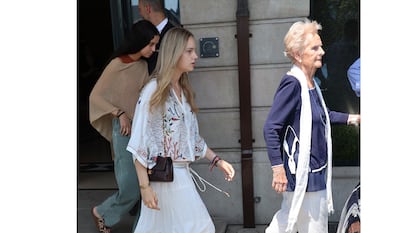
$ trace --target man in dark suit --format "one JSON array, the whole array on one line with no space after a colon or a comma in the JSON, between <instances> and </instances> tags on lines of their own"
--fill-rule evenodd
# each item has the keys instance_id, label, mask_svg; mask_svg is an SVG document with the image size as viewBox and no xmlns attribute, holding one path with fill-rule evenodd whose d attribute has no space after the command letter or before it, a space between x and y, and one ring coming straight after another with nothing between
<instances>
[{"instance_id":1,"label":"man in dark suit","mask_svg":"<svg viewBox=\"0 0 414 233\"><path fill-rule=\"evenodd\" d=\"M160 33L160 40L156 47L157 51L161 43L163 37L168 30L174 27L182 27L179 23L172 20L167 17L165 12L164 1L162 0L139 0L138 8L141 16L145 19L149 21L154 25L155 25ZM150 75L154 69L156 65L157 60L158 52L155 52L150 58L146 59L148 63L148 71Z\"/></svg>"}]
</instances>

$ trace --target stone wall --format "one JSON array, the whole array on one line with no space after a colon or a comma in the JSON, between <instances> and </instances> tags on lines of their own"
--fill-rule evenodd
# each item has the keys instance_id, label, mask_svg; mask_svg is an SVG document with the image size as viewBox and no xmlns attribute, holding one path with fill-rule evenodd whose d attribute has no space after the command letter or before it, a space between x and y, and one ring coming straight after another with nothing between
<instances>
[{"instance_id":1,"label":"stone wall","mask_svg":"<svg viewBox=\"0 0 414 233\"><path fill-rule=\"evenodd\" d=\"M229 198L209 187L201 195L212 216L225 219L228 224L243 224L241 168L239 104L237 53L236 20L237 0L200 1L190 0L180 0L181 23L195 35L199 47L200 38L218 38L219 48L219 57L200 58L200 46L198 50L199 58L195 70L190 73L191 82L196 93L196 100L200 110L198 117L201 134L206 140L210 148L234 165L236 169L236 179L230 183L225 182L221 172L216 169L212 172L208 172L208 160L199 160L191 166L204 178L231 194ZM254 142L253 147L253 162L255 209L255 218L256 224L266 224L270 222L276 210L280 207L281 195L277 194L271 187L272 174L265 147L262 130L263 124L273 100L273 96L282 76L290 67L290 62L283 54L283 37L292 23L308 16L310 4L309 0L249 0L249 29L251 34L250 43L252 124ZM334 167L334 206L336 211L329 221L338 221L342 207L348 195L359 181L359 167Z\"/></svg>"}]
</instances>

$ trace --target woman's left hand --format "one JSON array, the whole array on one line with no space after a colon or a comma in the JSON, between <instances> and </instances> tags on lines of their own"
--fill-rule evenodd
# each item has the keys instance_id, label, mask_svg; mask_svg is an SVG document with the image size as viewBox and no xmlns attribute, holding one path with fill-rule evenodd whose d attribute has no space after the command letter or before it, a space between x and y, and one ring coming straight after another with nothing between
<instances>
[{"instance_id":1,"label":"woman's left hand","mask_svg":"<svg viewBox=\"0 0 414 233\"><path fill-rule=\"evenodd\" d=\"M349 114L347 122L348 125L356 125L356 126L360 125L361 118L360 120L360 114Z\"/></svg>"},{"instance_id":2,"label":"woman's left hand","mask_svg":"<svg viewBox=\"0 0 414 233\"><path fill-rule=\"evenodd\" d=\"M225 176L225 180L230 181L232 181L234 177L235 173L235 171L232 165L226 161L222 159L217 162L217 167L221 169L224 172Z\"/></svg>"}]
</instances>

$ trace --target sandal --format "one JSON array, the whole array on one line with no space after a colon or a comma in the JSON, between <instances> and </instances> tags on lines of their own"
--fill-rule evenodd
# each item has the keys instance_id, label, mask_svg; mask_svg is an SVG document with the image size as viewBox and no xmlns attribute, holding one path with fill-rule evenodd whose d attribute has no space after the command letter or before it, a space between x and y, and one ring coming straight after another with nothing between
<instances>
[{"instance_id":1,"label":"sandal","mask_svg":"<svg viewBox=\"0 0 414 233\"><path fill-rule=\"evenodd\" d=\"M93 210L94 208L94 206L91 210L91 213L94 220L95 224L97 228L100 233L111 233L111 228L106 226L105 225L104 219L103 218L99 218L95 215Z\"/></svg>"}]
</instances>

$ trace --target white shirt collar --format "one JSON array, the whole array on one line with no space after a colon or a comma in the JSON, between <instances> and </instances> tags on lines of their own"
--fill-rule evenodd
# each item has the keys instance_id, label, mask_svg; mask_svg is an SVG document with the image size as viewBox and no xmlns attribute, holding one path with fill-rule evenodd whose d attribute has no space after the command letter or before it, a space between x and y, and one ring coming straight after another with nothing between
<instances>
[{"instance_id":1,"label":"white shirt collar","mask_svg":"<svg viewBox=\"0 0 414 233\"><path fill-rule=\"evenodd\" d=\"M159 32L160 33L161 33L163 28L164 28L168 21L168 18L166 18L162 21L161 22L161 23L156 26Z\"/></svg>"}]
</instances>

